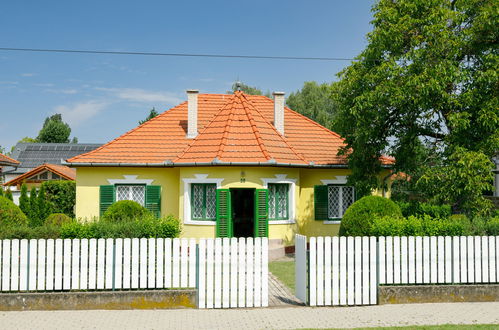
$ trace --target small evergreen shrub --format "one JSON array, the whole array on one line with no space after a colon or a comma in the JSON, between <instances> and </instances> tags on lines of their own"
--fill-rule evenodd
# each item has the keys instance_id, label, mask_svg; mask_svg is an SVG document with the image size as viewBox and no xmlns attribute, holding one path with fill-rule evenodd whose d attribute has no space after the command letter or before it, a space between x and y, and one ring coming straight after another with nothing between
<instances>
[{"instance_id":1,"label":"small evergreen shrub","mask_svg":"<svg viewBox=\"0 0 499 330\"><path fill-rule=\"evenodd\" d=\"M132 221L136 219L141 219L150 216L150 212L146 208L142 206L138 203L134 201L125 200L113 203L106 211L101 218L105 221L114 223L121 222Z\"/></svg>"},{"instance_id":2,"label":"small evergreen shrub","mask_svg":"<svg viewBox=\"0 0 499 330\"><path fill-rule=\"evenodd\" d=\"M17 205L14 204L11 200L4 196L0 196L0 226L9 225L22 225L26 224L28 220L26 216Z\"/></svg>"},{"instance_id":3,"label":"small evergreen shrub","mask_svg":"<svg viewBox=\"0 0 499 330\"><path fill-rule=\"evenodd\" d=\"M495 236L499 235L499 216L495 216L497 217L490 218L486 225L486 230L488 235Z\"/></svg>"},{"instance_id":4,"label":"small evergreen shrub","mask_svg":"<svg viewBox=\"0 0 499 330\"><path fill-rule=\"evenodd\" d=\"M364 236L370 234L374 219L377 217L389 216L396 217L401 217L402 215L401 211L398 205L389 199L377 196L365 196L352 204L346 211L341 222L340 230L339 232L340 236Z\"/></svg>"},{"instance_id":5,"label":"small evergreen shrub","mask_svg":"<svg viewBox=\"0 0 499 330\"><path fill-rule=\"evenodd\" d=\"M65 214L61 213L53 213L47 217L44 223L47 225L61 226L63 224L71 222L72 220L70 217Z\"/></svg>"},{"instance_id":6,"label":"small evergreen shrub","mask_svg":"<svg viewBox=\"0 0 499 330\"><path fill-rule=\"evenodd\" d=\"M29 225L33 227L35 227L41 225L42 221L39 220L38 202L38 198L37 191L35 187L32 187L30 191L29 204L30 213L29 216Z\"/></svg>"},{"instance_id":7,"label":"small evergreen shrub","mask_svg":"<svg viewBox=\"0 0 499 330\"><path fill-rule=\"evenodd\" d=\"M10 189L7 189L5 192L5 197L11 201L13 201L13 197L12 193Z\"/></svg>"},{"instance_id":8,"label":"small evergreen shrub","mask_svg":"<svg viewBox=\"0 0 499 330\"><path fill-rule=\"evenodd\" d=\"M28 195L28 191L27 187L25 183L24 182L21 186L21 191L19 201L19 206L21 210L29 219L30 216L30 201Z\"/></svg>"}]
</instances>

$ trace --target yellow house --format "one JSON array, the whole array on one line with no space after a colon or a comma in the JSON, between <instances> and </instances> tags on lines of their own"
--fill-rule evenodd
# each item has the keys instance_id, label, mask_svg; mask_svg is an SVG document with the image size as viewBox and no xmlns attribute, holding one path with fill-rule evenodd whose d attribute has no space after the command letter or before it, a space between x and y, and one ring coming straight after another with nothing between
<instances>
[{"instance_id":1,"label":"yellow house","mask_svg":"<svg viewBox=\"0 0 499 330\"><path fill-rule=\"evenodd\" d=\"M84 219L98 217L115 201L127 199L134 200L159 215L173 214L182 221L182 237L266 237L291 242L295 233L311 235L336 235L344 212L355 199L354 188L346 185L349 172L344 158L337 156L337 152L343 145L343 139L337 134L284 106L284 93L275 92L273 100L264 96L248 95L238 91L233 94L200 94L194 90L188 90L187 101L163 113L95 150L69 159L66 163L77 169L76 188L76 217ZM382 163L388 167L390 159L382 158Z\"/></svg>"}]
</instances>

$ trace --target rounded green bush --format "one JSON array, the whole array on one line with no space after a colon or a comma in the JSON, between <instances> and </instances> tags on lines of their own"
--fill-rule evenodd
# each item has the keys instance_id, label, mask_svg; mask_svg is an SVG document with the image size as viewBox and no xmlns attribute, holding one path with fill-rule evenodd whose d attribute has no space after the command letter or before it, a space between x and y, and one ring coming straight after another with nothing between
<instances>
[{"instance_id":1,"label":"rounded green bush","mask_svg":"<svg viewBox=\"0 0 499 330\"><path fill-rule=\"evenodd\" d=\"M60 226L63 224L71 222L72 220L70 217L65 214L61 213L53 213L48 216L45 221L45 225L53 225Z\"/></svg>"},{"instance_id":2,"label":"rounded green bush","mask_svg":"<svg viewBox=\"0 0 499 330\"><path fill-rule=\"evenodd\" d=\"M27 223L28 220L26 216L17 205L15 205L12 201L5 197L0 196L0 225L18 224L22 225Z\"/></svg>"},{"instance_id":3,"label":"rounded green bush","mask_svg":"<svg viewBox=\"0 0 499 330\"><path fill-rule=\"evenodd\" d=\"M102 217L104 221L113 222L123 222L130 221L143 218L147 216L151 216L151 214L146 208L142 206L138 203L134 201L124 200L113 203L105 212Z\"/></svg>"},{"instance_id":4,"label":"rounded green bush","mask_svg":"<svg viewBox=\"0 0 499 330\"><path fill-rule=\"evenodd\" d=\"M340 236L363 236L370 235L373 222L376 217L393 216L398 217L402 217L401 211L398 205L389 199L377 196L365 196L352 204L346 211L341 222L340 230L339 232Z\"/></svg>"}]
</instances>

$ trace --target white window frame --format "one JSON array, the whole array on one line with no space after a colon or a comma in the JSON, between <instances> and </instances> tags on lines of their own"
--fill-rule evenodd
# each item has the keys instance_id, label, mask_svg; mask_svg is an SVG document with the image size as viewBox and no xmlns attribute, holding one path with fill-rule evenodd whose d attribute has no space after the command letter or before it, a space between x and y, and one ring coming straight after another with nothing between
<instances>
[{"instance_id":1,"label":"white window frame","mask_svg":"<svg viewBox=\"0 0 499 330\"><path fill-rule=\"evenodd\" d=\"M220 189L222 185L224 178L208 178L208 174L194 174L195 178L183 178L182 180L184 184L183 205L184 210L183 215L184 213L183 223L189 225L207 225L212 226L216 225L216 220L193 220L191 214L191 184L205 184L207 183L216 184L216 189Z\"/></svg>"},{"instance_id":2,"label":"white window frame","mask_svg":"<svg viewBox=\"0 0 499 330\"><path fill-rule=\"evenodd\" d=\"M118 201L118 192L117 188L120 187L143 187L144 189L144 195L143 197L144 203L142 204L141 205L145 207L146 201L146 196L147 192L146 191L147 189L145 184L128 184L130 183L124 184L121 183L119 184L114 185L115 189L115 200ZM130 188L128 193L129 195L127 200L134 201L140 204L139 202L135 201L133 198L133 192Z\"/></svg>"},{"instance_id":3,"label":"white window frame","mask_svg":"<svg viewBox=\"0 0 499 330\"><path fill-rule=\"evenodd\" d=\"M321 180L322 184L327 186L328 185L342 185L346 186L347 184L347 176L335 176L334 179L325 179ZM341 224L341 220L338 220L334 219L336 220L326 220L322 222L325 224ZM354 189L354 193L355 195L355 191ZM341 194L341 189L340 192ZM328 198L329 200L329 195Z\"/></svg>"},{"instance_id":4,"label":"white window frame","mask_svg":"<svg viewBox=\"0 0 499 330\"><path fill-rule=\"evenodd\" d=\"M268 189L268 183L280 183L289 185L288 194L289 212L287 220L268 220L269 224L296 224L296 207L295 203L296 179L287 178L287 174L275 174L275 178L263 178L259 179L263 182L264 189Z\"/></svg>"}]
</instances>

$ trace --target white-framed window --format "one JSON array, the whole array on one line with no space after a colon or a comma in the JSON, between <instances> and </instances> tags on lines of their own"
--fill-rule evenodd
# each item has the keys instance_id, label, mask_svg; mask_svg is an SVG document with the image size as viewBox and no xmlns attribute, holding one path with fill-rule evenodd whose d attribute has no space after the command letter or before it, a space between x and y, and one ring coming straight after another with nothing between
<instances>
[{"instance_id":1,"label":"white-framed window","mask_svg":"<svg viewBox=\"0 0 499 330\"><path fill-rule=\"evenodd\" d=\"M276 174L274 178L261 178L264 188L268 190L269 200L269 224L290 224L295 223L295 197L296 179L287 178L287 174Z\"/></svg>"},{"instance_id":2,"label":"white-framed window","mask_svg":"<svg viewBox=\"0 0 499 330\"><path fill-rule=\"evenodd\" d=\"M115 201L128 200L134 201L145 207L146 192L145 185L138 185L116 184L115 187L115 195Z\"/></svg>"},{"instance_id":3,"label":"white-framed window","mask_svg":"<svg viewBox=\"0 0 499 330\"><path fill-rule=\"evenodd\" d=\"M355 200L355 196L354 187L350 186L338 185L328 185L328 218L331 220L338 220L342 218L346 210Z\"/></svg>"},{"instance_id":4,"label":"white-framed window","mask_svg":"<svg viewBox=\"0 0 499 330\"><path fill-rule=\"evenodd\" d=\"M195 174L193 178L183 178L184 186L184 193L183 204L184 212L183 220L184 224L193 225L216 225L216 190L221 188L221 184L224 179L220 178L208 178L208 174Z\"/></svg>"}]
</instances>

